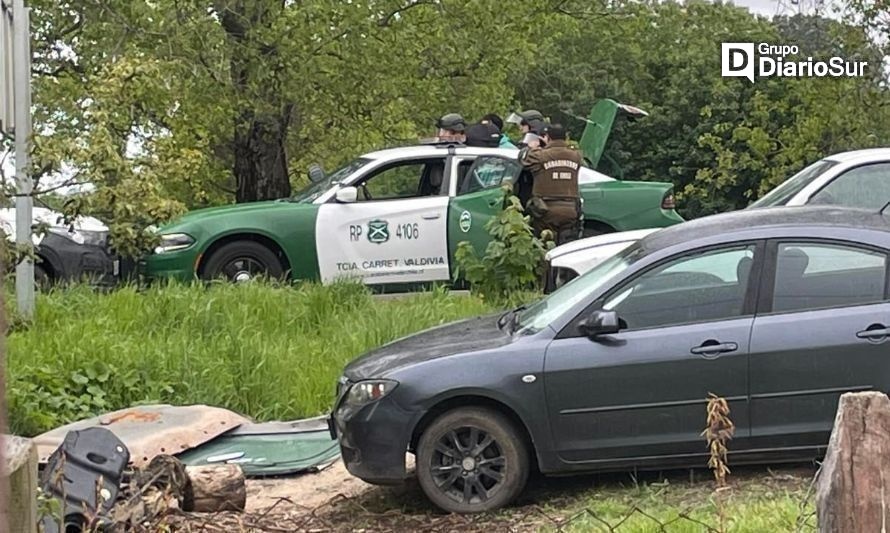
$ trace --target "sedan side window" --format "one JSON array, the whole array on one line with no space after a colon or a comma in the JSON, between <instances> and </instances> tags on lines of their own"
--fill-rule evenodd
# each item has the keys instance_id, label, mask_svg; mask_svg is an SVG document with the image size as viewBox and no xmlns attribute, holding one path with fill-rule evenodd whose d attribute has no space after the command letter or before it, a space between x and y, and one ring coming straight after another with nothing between
<instances>
[{"instance_id":1,"label":"sedan side window","mask_svg":"<svg viewBox=\"0 0 890 533\"><path fill-rule=\"evenodd\" d=\"M753 264L755 245L744 247L704 252L675 260L642 274L609 298L603 309L616 311L620 319L626 323L628 329L641 329L728 319L742 316L751 268Z\"/></svg>"},{"instance_id":2,"label":"sedan side window","mask_svg":"<svg viewBox=\"0 0 890 533\"><path fill-rule=\"evenodd\" d=\"M772 312L787 312L859 305L884 300L887 275L887 260L885 254L858 248L831 244L781 243L778 249L776 276L772 306Z\"/></svg>"},{"instance_id":3,"label":"sedan side window","mask_svg":"<svg viewBox=\"0 0 890 533\"><path fill-rule=\"evenodd\" d=\"M809 203L819 205L833 205L869 209L878 211L890 202L890 162L862 166L850 170L837 177L819 191L810 199Z\"/></svg>"}]
</instances>

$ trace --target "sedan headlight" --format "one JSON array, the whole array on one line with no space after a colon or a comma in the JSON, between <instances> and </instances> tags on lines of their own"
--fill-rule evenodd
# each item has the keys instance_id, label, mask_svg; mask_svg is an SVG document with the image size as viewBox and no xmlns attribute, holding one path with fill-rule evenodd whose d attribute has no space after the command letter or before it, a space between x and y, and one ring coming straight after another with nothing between
<instances>
[{"instance_id":1,"label":"sedan headlight","mask_svg":"<svg viewBox=\"0 0 890 533\"><path fill-rule=\"evenodd\" d=\"M376 401L391 393L399 383L391 380L368 380L355 383L349 390L345 399L345 403L354 406L359 406Z\"/></svg>"},{"instance_id":2,"label":"sedan headlight","mask_svg":"<svg viewBox=\"0 0 890 533\"><path fill-rule=\"evenodd\" d=\"M181 233L164 234L160 236L160 244L156 247L154 251L157 254L161 254L184 249L194 244L195 240L190 235Z\"/></svg>"}]
</instances>

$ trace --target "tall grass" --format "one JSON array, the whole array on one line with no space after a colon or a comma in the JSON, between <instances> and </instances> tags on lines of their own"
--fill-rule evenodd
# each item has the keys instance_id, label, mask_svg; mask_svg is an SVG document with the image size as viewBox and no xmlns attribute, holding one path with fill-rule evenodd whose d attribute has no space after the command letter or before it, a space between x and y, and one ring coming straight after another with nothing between
<instances>
[{"instance_id":1,"label":"tall grass","mask_svg":"<svg viewBox=\"0 0 890 533\"><path fill-rule=\"evenodd\" d=\"M105 295L79 287L39 296L35 323L26 329L12 330L7 339L7 379L11 431L29 436L78 418L139 403L158 402L177 404L201 403L222 406L259 419L285 419L316 415L330 408L336 380L345 364L362 352L424 328L493 310L491 306L476 297L451 295L442 289L395 300L374 299L364 287L354 284L278 288L260 284L156 287L141 292L129 287Z\"/></svg>"}]
</instances>

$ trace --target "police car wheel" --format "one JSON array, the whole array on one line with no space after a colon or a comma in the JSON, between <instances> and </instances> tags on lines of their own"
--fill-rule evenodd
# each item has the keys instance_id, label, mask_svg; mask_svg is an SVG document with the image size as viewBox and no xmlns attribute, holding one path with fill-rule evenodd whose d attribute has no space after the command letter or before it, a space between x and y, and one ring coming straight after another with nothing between
<instances>
[{"instance_id":1,"label":"police car wheel","mask_svg":"<svg viewBox=\"0 0 890 533\"><path fill-rule=\"evenodd\" d=\"M582 230L582 238L585 238L615 232L615 229L605 224L592 221L589 221L584 223Z\"/></svg>"},{"instance_id":2,"label":"police car wheel","mask_svg":"<svg viewBox=\"0 0 890 533\"><path fill-rule=\"evenodd\" d=\"M284 270L277 254L262 244L252 241L236 241L225 245L212 253L203 270L203 279L210 280L222 278L233 283L247 282L260 277L279 279L283 276Z\"/></svg>"}]
</instances>

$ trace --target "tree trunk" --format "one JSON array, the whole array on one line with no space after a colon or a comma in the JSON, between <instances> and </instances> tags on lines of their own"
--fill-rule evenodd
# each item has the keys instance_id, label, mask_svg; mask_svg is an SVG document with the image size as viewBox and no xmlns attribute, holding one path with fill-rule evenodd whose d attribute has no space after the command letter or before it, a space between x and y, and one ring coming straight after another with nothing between
<instances>
[{"instance_id":1,"label":"tree trunk","mask_svg":"<svg viewBox=\"0 0 890 533\"><path fill-rule=\"evenodd\" d=\"M251 113L250 118L236 126L233 145L234 159L234 166L233 170L237 186L236 193L236 203L288 198L291 194L285 145L288 131L289 113L284 113L280 116L265 115L257 116Z\"/></svg>"},{"instance_id":2,"label":"tree trunk","mask_svg":"<svg viewBox=\"0 0 890 533\"><path fill-rule=\"evenodd\" d=\"M189 466L185 469L190 482L183 501L183 510L193 512L244 511L246 503L246 489L244 472L239 465L225 465Z\"/></svg>"},{"instance_id":3,"label":"tree trunk","mask_svg":"<svg viewBox=\"0 0 890 533\"><path fill-rule=\"evenodd\" d=\"M822 532L844 532L885 531L890 519L890 399L885 393L865 392L861 393L846 393L841 396L833 430L817 484L816 499L819 528Z\"/></svg>"},{"instance_id":4,"label":"tree trunk","mask_svg":"<svg viewBox=\"0 0 890 533\"><path fill-rule=\"evenodd\" d=\"M277 46L272 42L265 42L260 36L273 25L284 6L283 0L217 0L215 6L229 41L231 76L235 96L241 107L234 120L232 145L234 158L233 171L236 184L236 203L284 198L291 195L285 146L289 130L293 106L285 96L281 81L282 75Z\"/></svg>"}]
</instances>

